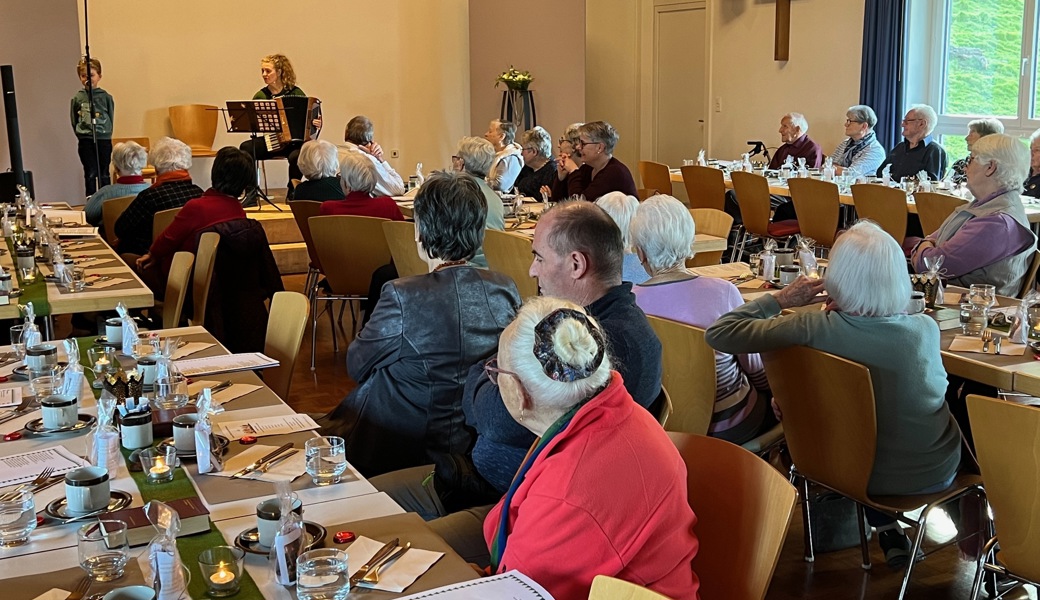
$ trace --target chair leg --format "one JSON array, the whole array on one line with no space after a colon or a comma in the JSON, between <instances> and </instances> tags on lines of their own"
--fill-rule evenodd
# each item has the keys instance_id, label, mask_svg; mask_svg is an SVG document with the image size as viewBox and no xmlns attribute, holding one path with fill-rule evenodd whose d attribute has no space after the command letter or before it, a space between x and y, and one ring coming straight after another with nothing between
<instances>
[{"instance_id":1,"label":"chair leg","mask_svg":"<svg viewBox=\"0 0 1040 600\"><path fill-rule=\"evenodd\" d=\"M983 583L983 579L986 574L985 564L988 562L995 563L994 549L997 540L993 536L986 544L977 561L977 566L970 597L971 600L978 600ZM994 584L994 591L996 587Z\"/></svg>"},{"instance_id":2,"label":"chair leg","mask_svg":"<svg viewBox=\"0 0 1040 600\"><path fill-rule=\"evenodd\" d=\"M872 567L866 531L864 508L861 504L856 503L858 526L859 527L861 551L862 555L862 561L861 565L864 570L870 570Z\"/></svg>"},{"instance_id":3,"label":"chair leg","mask_svg":"<svg viewBox=\"0 0 1040 600\"><path fill-rule=\"evenodd\" d=\"M810 505L809 496L809 482L807 478L802 477L802 494L803 498L802 502L803 516L804 542L805 546L804 551L804 560L807 562L814 562L814 555L811 525Z\"/></svg>"},{"instance_id":4,"label":"chair leg","mask_svg":"<svg viewBox=\"0 0 1040 600\"><path fill-rule=\"evenodd\" d=\"M311 298L312 337L311 352L311 362L310 367L312 372L316 370L316 338L319 314L317 312L317 296L315 291Z\"/></svg>"},{"instance_id":5,"label":"chair leg","mask_svg":"<svg viewBox=\"0 0 1040 600\"><path fill-rule=\"evenodd\" d=\"M908 587L912 571L916 562L917 554L921 547L923 539L925 534L927 521L930 515L932 510L936 505L932 504L927 506L921 514L918 523L916 533L910 551L910 558L904 573L899 595L897 600L904 600Z\"/></svg>"},{"instance_id":6,"label":"chair leg","mask_svg":"<svg viewBox=\"0 0 1040 600\"><path fill-rule=\"evenodd\" d=\"M338 338L336 330L335 318L333 314L334 306L330 300L327 310L329 316L330 324L330 328L333 340L334 353L338 354L339 351Z\"/></svg>"},{"instance_id":7,"label":"chair leg","mask_svg":"<svg viewBox=\"0 0 1040 600\"><path fill-rule=\"evenodd\" d=\"M730 254L730 262L736 262L738 257L740 256L738 249L742 244L737 240L742 240L744 235L746 235L746 231L742 225L738 225L736 229L737 229L737 233L734 237L734 242L732 250Z\"/></svg>"}]
</instances>

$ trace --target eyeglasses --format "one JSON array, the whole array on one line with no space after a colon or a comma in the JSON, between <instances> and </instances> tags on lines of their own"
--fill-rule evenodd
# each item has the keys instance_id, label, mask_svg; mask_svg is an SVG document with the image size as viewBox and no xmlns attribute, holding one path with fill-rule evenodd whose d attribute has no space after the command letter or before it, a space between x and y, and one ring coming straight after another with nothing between
<instances>
[{"instance_id":1,"label":"eyeglasses","mask_svg":"<svg viewBox=\"0 0 1040 600\"><path fill-rule=\"evenodd\" d=\"M503 374L513 376L520 382L519 376L514 372L498 368L497 357L493 357L484 362L484 370L486 375L493 384L497 386L499 385L498 378L499 374Z\"/></svg>"},{"instance_id":2,"label":"eyeglasses","mask_svg":"<svg viewBox=\"0 0 1040 600\"><path fill-rule=\"evenodd\" d=\"M860 121L846 118L848 119L845 120L845 125L848 125L853 123L860 124L864 123L864 121Z\"/></svg>"},{"instance_id":3,"label":"eyeglasses","mask_svg":"<svg viewBox=\"0 0 1040 600\"><path fill-rule=\"evenodd\" d=\"M915 122L923 121L925 119L919 118L916 118L912 119L902 119L901 123L904 124Z\"/></svg>"},{"instance_id":4,"label":"eyeglasses","mask_svg":"<svg viewBox=\"0 0 1040 600\"><path fill-rule=\"evenodd\" d=\"M462 160L461 157L457 156L458 155L454 155L450 158L454 161L460 161Z\"/></svg>"},{"instance_id":5,"label":"eyeglasses","mask_svg":"<svg viewBox=\"0 0 1040 600\"><path fill-rule=\"evenodd\" d=\"M601 144L605 142L586 141L579 138L574 143L575 148L581 148L587 145L596 144Z\"/></svg>"}]
</instances>

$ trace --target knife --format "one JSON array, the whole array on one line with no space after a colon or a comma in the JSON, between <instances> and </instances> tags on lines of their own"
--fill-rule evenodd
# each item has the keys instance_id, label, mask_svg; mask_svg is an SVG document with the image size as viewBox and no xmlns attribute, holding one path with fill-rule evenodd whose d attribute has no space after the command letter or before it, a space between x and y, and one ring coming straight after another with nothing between
<instances>
[{"instance_id":1,"label":"knife","mask_svg":"<svg viewBox=\"0 0 1040 600\"><path fill-rule=\"evenodd\" d=\"M243 476L257 469L264 463L271 460L289 449L293 448L293 443L289 442L259 459L250 465L231 475L230 479L235 479Z\"/></svg>"},{"instance_id":2,"label":"knife","mask_svg":"<svg viewBox=\"0 0 1040 600\"><path fill-rule=\"evenodd\" d=\"M211 394L215 394L218 392L228 388L233 385L230 380L226 380L222 382L211 388ZM196 404L201 396L201 392L197 393L199 394L194 395L191 399L189 403Z\"/></svg>"},{"instance_id":3,"label":"knife","mask_svg":"<svg viewBox=\"0 0 1040 600\"><path fill-rule=\"evenodd\" d=\"M395 538L388 542L366 563L359 568L349 580L352 586L356 586L368 572L374 564L379 562L393 551L399 544L399 538Z\"/></svg>"},{"instance_id":4,"label":"knife","mask_svg":"<svg viewBox=\"0 0 1040 600\"><path fill-rule=\"evenodd\" d=\"M274 459L267 462L256 469L258 471L261 473L267 473L270 468L283 461L291 457L299 452L296 448L291 451L286 453L279 456Z\"/></svg>"}]
</instances>

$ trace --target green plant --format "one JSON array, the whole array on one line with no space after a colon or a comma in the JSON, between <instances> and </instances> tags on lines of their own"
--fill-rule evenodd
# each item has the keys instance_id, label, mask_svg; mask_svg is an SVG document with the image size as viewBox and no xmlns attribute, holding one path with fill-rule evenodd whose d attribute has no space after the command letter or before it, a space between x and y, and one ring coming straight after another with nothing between
<instances>
[{"instance_id":1,"label":"green plant","mask_svg":"<svg viewBox=\"0 0 1040 600\"><path fill-rule=\"evenodd\" d=\"M496 78L495 88L498 88L500 83L504 83L509 90L527 90L533 79L529 71L518 71L511 64L509 68Z\"/></svg>"}]
</instances>

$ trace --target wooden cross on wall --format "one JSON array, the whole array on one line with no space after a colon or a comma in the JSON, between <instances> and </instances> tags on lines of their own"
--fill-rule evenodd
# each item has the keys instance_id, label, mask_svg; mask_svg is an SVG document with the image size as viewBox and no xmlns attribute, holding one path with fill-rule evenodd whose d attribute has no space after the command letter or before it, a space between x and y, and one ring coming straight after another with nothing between
<instances>
[{"instance_id":1,"label":"wooden cross on wall","mask_svg":"<svg viewBox=\"0 0 1040 600\"><path fill-rule=\"evenodd\" d=\"M774 61L785 61L789 60L790 33L790 6L791 0L776 0L775 32L774 39Z\"/></svg>"}]
</instances>

